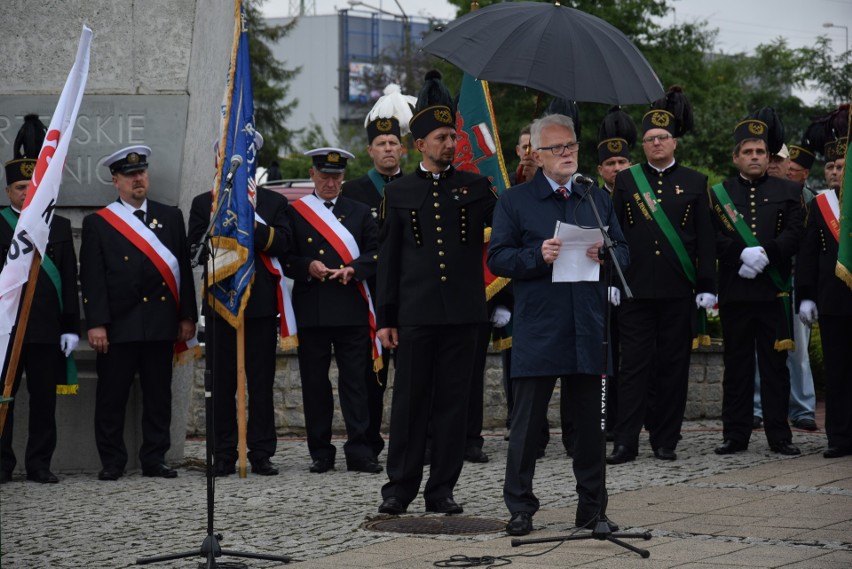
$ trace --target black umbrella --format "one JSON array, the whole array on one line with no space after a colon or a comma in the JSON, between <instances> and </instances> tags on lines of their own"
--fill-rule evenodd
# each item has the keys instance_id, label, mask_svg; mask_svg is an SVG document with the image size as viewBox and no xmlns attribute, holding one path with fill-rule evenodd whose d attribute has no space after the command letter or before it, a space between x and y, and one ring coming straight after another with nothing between
<instances>
[{"instance_id":1,"label":"black umbrella","mask_svg":"<svg viewBox=\"0 0 852 569\"><path fill-rule=\"evenodd\" d=\"M472 12L429 34L423 41L422 50L446 60L478 79L524 86L569 100L621 104L650 102L664 96L662 85L648 62L632 42L619 30L602 19L572 8L541 2L501 2Z\"/></svg>"}]
</instances>

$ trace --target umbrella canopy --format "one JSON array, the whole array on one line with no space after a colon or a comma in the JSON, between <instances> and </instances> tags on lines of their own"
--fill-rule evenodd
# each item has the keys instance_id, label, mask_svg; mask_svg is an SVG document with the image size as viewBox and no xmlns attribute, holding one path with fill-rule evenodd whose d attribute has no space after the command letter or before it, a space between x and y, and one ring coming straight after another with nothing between
<instances>
[{"instance_id":1,"label":"umbrella canopy","mask_svg":"<svg viewBox=\"0 0 852 569\"><path fill-rule=\"evenodd\" d=\"M541 2L502 2L472 12L429 34L423 41L422 50L446 60L478 79L524 86L569 100L618 104L648 103L665 95L662 85L648 62L632 42L619 30L602 19L572 8Z\"/></svg>"}]
</instances>

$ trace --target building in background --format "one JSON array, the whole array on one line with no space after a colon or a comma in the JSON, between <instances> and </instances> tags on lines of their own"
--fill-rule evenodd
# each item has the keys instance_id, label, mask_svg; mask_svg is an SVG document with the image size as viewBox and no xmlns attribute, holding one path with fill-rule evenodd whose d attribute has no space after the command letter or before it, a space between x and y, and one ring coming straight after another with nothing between
<instances>
[{"instance_id":1,"label":"building in background","mask_svg":"<svg viewBox=\"0 0 852 569\"><path fill-rule=\"evenodd\" d=\"M346 9L332 15L300 16L296 27L272 47L273 54L290 68L302 66L298 77L291 82L289 96L299 101L288 125L292 130L307 129L316 125L331 145L340 145L340 127L348 124L357 125L363 131L363 120L373 103L379 98L386 83L392 81L402 83L405 79L405 66L410 63L417 52L420 41L438 22L430 19ZM272 26L288 24L293 18L268 18L267 24ZM412 85L418 85L422 77L413 77Z\"/></svg>"}]
</instances>

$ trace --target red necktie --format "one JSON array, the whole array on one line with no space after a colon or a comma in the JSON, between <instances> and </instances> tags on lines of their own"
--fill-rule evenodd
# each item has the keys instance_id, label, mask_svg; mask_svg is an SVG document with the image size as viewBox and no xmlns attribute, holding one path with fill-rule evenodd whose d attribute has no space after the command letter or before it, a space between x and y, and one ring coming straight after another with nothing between
<instances>
[{"instance_id":1,"label":"red necktie","mask_svg":"<svg viewBox=\"0 0 852 569\"><path fill-rule=\"evenodd\" d=\"M562 200L568 200L569 198L569 193L567 189L567 188L560 186L556 191L561 197Z\"/></svg>"}]
</instances>

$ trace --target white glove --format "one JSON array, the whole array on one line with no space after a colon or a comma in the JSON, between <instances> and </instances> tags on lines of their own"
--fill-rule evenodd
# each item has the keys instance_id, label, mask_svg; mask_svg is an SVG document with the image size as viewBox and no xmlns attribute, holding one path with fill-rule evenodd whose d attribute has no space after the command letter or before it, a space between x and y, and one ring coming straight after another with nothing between
<instances>
[{"instance_id":1,"label":"white glove","mask_svg":"<svg viewBox=\"0 0 852 569\"><path fill-rule=\"evenodd\" d=\"M717 304L717 299L716 295L709 293L699 293L696 297L696 302L697 308L703 308L708 310L713 308Z\"/></svg>"},{"instance_id":2,"label":"white glove","mask_svg":"<svg viewBox=\"0 0 852 569\"><path fill-rule=\"evenodd\" d=\"M762 247L756 246L758 247L747 247L741 252L740 259L743 263L749 266L758 273L762 272L769 263L768 257L765 251Z\"/></svg>"},{"instance_id":3,"label":"white glove","mask_svg":"<svg viewBox=\"0 0 852 569\"><path fill-rule=\"evenodd\" d=\"M615 287L608 287L608 298L610 303L614 306L620 306L620 290Z\"/></svg>"},{"instance_id":4,"label":"white glove","mask_svg":"<svg viewBox=\"0 0 852 569\"><path fill-rule=\"evenodd\" d=\"M747 264L742 264L738 272L739 276L743 278L750 279L754 279L760 273L758 271Z\"/></svg>"},{"instance_id":5,"label":"white glove","mask_svg":"<svg viewBox=\"0 0 852 569\"><path fill-rule=\"evenodd\" d=\"M497 328L501 328L507 325L511 318L511 313L506 307L501 305L502 306L496 306L492 313L491 318L491 322L493 326Z\"/></svg>"},{"instance_id":6,"label":"white glove","mask_svg":"<svg viewBox=\"0 0 852 569\"><path fill-rule=\"evenodd\" d=\"M71 354L77 347L79 343L79 336L75 334L62 334L60 338L60 346L61 350L65 355L68 358Z\"/></svg>"},{"instance_id":7,"label":"white glove","mask_svg":"<svg viewBox=\"0 0 852 569\"><path fill-rule=\"evenodd\" d=\"M799 307L799 317L802 322L809 327L818 319L818 311L815 302L808 300L802 300Z\"/></svg>"}]
</instances>

